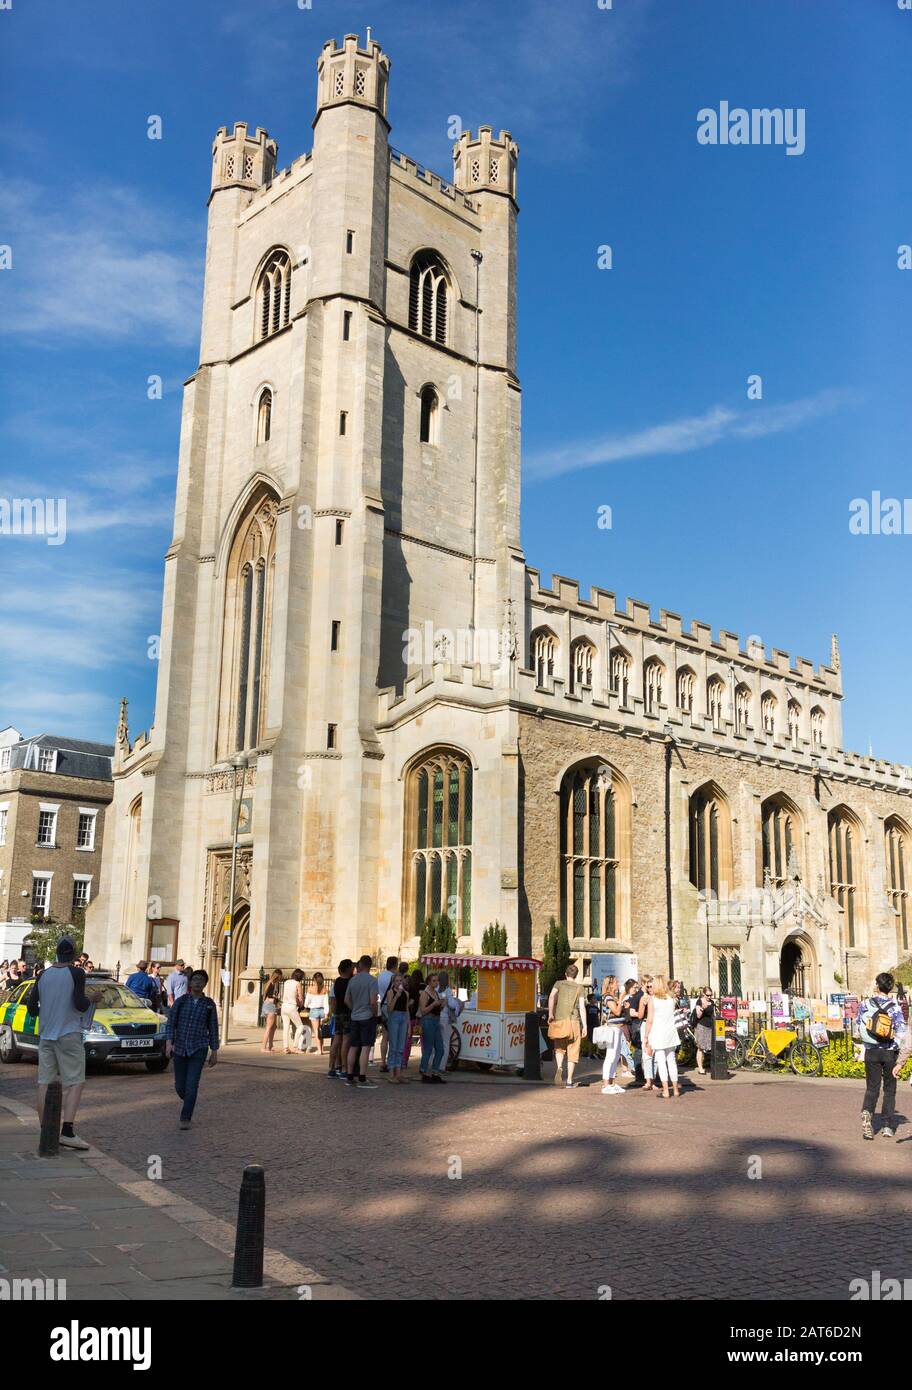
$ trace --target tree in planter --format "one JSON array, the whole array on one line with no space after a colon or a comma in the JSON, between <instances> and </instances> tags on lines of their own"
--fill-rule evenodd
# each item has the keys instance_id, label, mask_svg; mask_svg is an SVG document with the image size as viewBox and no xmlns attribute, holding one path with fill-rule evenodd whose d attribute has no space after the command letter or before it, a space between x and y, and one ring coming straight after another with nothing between
<instances>
[{"instance_id":1,"label":"tree in planter","mask_svg":"<svg viewBox=\"0 0 912 1390\"><path fill-rule=\"evenodd\" d=\"M507 928L496 921L485 928L482 939L482 953L491 956L506 956L508 952L507 947Z\"/></svg>"},{"instance_id":2,"label":"tree in planter","mask_svg":"<svg viewBox=\"0 0 912 1390\"><path fill-rule=\"evenodd\" d=\"M540 978L542 995L548 996L556 981L564 977L566 969L572 958L572 954L566 929L556 923L553 916L544 937L543 952L543 961Z\"/></svg>"},{"instance_id":3,"label":"tree in planter","mask_svg":"<svg viewBox=\"0 0 912 1390\"><path fill-rule=\"evenodd\" d=\"M427 954L456 952L457 936L455 927L451 920L444 912L427 918L421 930L419 939L421 957Z\"/></svg>"}]
</instances>

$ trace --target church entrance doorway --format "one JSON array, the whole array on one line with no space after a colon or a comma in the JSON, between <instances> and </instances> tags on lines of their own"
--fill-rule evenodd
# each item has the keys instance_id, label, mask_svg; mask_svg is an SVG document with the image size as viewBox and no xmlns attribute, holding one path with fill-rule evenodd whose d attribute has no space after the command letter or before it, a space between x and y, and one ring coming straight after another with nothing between
<instances>
[{"instance_id":1,"label":"church entrance doorway","mask_svg":"<svg viewBox=\"0 0 912 1390\"><path fill-rule=\"evenodd\" d=\"M805 937L791 937L783 943L780 955L780 980L781 988L790 994L802 997L807 997L814 994L816 987L816 966L812 945Z\"/></svg>"}]
</instances>

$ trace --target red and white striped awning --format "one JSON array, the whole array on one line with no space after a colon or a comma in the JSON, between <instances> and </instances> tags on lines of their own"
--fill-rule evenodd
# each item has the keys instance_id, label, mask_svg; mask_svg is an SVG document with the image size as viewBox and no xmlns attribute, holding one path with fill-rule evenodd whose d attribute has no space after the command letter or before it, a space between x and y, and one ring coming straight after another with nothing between
<instances>
[{"instance_id":1,"label":"red and white striped awning","mask_svg":"<svg viewBox=\"0 0 912 1390\"><path fill-rule=\"evenodd\" d=\"M428 965L464 968L518 971L539 970L542 965L542 961L532 958L463 955L442 953L421 956L421 962Z\"/></svg>"}]
</instances>

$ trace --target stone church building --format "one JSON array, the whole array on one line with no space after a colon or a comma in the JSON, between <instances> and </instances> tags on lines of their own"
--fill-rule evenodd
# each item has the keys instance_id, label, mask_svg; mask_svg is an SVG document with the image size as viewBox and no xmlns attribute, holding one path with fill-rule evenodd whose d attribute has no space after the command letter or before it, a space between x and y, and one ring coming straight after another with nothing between
<instances>
[{"instance_id":1,"label":"stone church building","mask_svg":"<svg viewBox=\"0 0 912 1390\"><path fill-rule=\"evenodd\" d=\"M740 990L861 988L909 950L910 770L842 751L838 645L822 667L672 614L555 577L549 587L526 564L520 542L520 385L516 371L517 144L486 126L458 138L449 184L388 144L389 61L377 42L350 35L320 53L313 149L278 171L276 144L263 129L220 128L213 143L200 359L184 398L173 539L166 556L156 723L131 743L122 706L99 894L89 912L86 945L97 962L182 958L218 970L227 907L237 788L240 811L231 968L239 1018L254 1018L259 967L334 969L345 954L416 952L418 925L430 913L448 909L464 947L478 949L488 923L506 923L511 952L539 951L551 916L563 921L584 965L597 950L636 954L640 967Z\"/></svg>"}]
</instances>

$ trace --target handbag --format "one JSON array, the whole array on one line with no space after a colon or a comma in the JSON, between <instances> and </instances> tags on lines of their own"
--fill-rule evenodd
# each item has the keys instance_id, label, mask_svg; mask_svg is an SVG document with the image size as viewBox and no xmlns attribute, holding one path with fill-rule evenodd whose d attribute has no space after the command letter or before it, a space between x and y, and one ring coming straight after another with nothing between
<instances>
[{"instance_id":1,"label":"handbag","mask_svg":"<svg viewBox=\"0 0 912 1390\"><path fill-rule=\"evenodd\" d=\"M559 1020L555 1019L549 1022L547 1031L549 1039L553 1041L560 1041L571 1040L575 1035L575 1021L571 1018Z\"/></svg>"}]
</instances>

